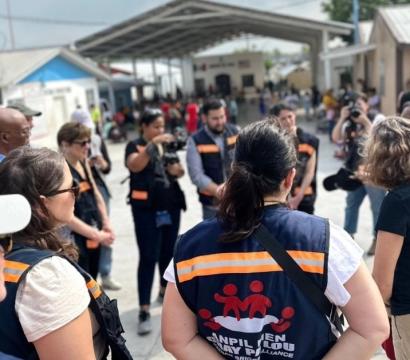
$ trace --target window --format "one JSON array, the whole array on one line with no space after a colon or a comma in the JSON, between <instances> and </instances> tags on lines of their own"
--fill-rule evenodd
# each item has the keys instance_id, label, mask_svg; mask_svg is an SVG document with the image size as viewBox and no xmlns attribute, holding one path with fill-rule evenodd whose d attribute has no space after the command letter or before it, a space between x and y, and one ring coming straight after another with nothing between
<instances>
[{"instance_id":1,"label":"window","mask_svg":"<svg viewBox=\"0 0 410 360\"><path fill-rule=\"evenodd\" d=\"M95 105L96 104L95 99L95 94L93 89L87 89L86 92L86 96L88 108L93 104Z\"/></svg>"},{"instance_id":2,"label":"window","mask_svg":"<svg viewBox=\"0 0 410 360\"><path fill-rule=\"evenodd\" d=\"M252 74L250 75L242 75L242 87L253 87L254 85L254 75Z\"/></svg>"}]
</instances>

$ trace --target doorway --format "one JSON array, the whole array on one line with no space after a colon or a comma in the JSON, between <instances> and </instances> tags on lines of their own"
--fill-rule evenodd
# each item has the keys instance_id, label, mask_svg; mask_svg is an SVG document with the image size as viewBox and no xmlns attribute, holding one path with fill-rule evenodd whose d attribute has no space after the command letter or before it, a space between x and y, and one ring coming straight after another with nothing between
<instances>
[{"instance_id":1,"label":"doorway","mask_svg":"<svg viewBox=\"0 0 410 360\"><path fill-rule=\"evenodd\" d=\"M220 74L215 77L215 81L217 90L217 92L223 96L226 96L231 94L231 84L230 75L226 74Z\"/></svg>"}]
</instances>

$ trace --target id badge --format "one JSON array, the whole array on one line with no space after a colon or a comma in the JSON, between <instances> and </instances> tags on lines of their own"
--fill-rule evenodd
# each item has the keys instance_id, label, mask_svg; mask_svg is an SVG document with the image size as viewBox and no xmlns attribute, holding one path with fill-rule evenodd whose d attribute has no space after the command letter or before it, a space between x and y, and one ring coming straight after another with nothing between
<instances>
[{"instance_id":1,"label":"id badge","mask_svg":"<svg viewBox=\"0 0 410 360\"><path fill-rule=\"evenodd\" d=\"M172 220L169 212L167 211L157 211L156 214L156 227L158 228L166 225L170 225L172 224Z\"/></svg>"}]
</instances>

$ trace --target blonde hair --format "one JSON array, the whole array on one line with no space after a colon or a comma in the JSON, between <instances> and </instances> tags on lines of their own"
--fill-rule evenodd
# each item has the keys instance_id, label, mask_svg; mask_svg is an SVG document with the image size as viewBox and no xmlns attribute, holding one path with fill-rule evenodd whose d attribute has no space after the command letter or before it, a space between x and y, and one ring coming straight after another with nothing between
<instances>
[{"instance_id":1,"label":"blonde hair","mask_svg":"<svg viewBox=\"0 0 410 360\"><path fill-rule=\"evenodd\" d=\"M390 116L379 122L372 128L371 135L367 141L364 150L366 170L372 183L387 189L392 189L404 183L410 183L410 119L394 116Z\"/></svg>"}]
</instances>

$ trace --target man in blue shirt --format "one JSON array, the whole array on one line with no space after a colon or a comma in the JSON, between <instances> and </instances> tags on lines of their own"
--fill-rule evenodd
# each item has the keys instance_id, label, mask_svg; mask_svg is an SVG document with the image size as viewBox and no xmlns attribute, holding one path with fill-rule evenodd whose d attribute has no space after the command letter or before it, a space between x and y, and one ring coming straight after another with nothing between
<instances>
[{"instance_id":1,"label":"man in blue shirt","mask_svg":"<svg viewBox=\"0 0 410 360\"><path fill-rule=\"evenodd\" d=\"M13 150L21 146L28 145L31 133L31 125L27 121L24 115L20 112L14 109L5 108L1 108L0 111L0 163L8 153Z\"/></svg>"}]
</instances>

